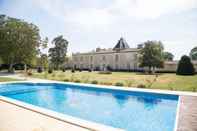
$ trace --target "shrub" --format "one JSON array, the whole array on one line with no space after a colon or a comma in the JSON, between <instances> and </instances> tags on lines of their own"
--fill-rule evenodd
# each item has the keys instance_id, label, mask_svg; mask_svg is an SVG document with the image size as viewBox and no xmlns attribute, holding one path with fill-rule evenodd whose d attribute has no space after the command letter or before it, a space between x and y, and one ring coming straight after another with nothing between
<instances>
[{"instance_id":1,"label":"shrub","mask_svg":"<svg viewBox=\"0 0 197 131\"><path fill-rule=\"evenodd\" d=\"M42 73L43 71L44 70L40 67L38 67L37 70L38 73Z\"/></svg>"},{"instance_id":2,"label":"shrub","mask_svg":"<svg viewBox=\"0 0 197 131\"><path fill-rule=\"evenodd\" d=\"M178 75L194 75L195 74L195 70L193 65L189 57L185 55L183 56L182 56L180 61L179 62L178 67L176 73Z\"/></svg>"},{"instance_id":3,"label":"shrub","mask_svg":"<svg viewBox=\"0 0 197 131\"><path fill-rule=\"evenodd\" d=\"M110 82L100 82L100 84L105 85L114 85Z\"/></svg>"},{"instance_id":4,"label":"shrub","mask_svg":"<svg viewBox=\"0 0 197 131\"><path fill-rule=\"evenodd\" d=\"M75 73L75 69L72 69L71 72L74 73Z\"/></svg>"},{"instance_id":5,"label":"shrub","mask_svg":"<svg viewBox=\"0 0 197 131\"><path fill-rule=\"evenodd\" d=\"M32 72L27 72L28 77L29 76L32 76Z\"/></svg>"},{"instance_id":6,"label":"shrub","mask_svg":"<svg viewBox=\"0 0 197 131\"><path fill-rule=\"evenodd\" d=\"M82 82L78 79L76 80L73 81L77 83L78 83Z\"/></svg>"},{"instance_id":7,"label":"shrub","mask_svg":"<svg viewBox=\"0 0 197 131\"><path fill-rule=\"evenodd\" d=\"M146 85L142 84L140 84L136 86L138 87L136 88L146 88Z\"/></svg>"},{"instance_id":8,"label":"shrub","mask_svg":"<svg viewBox=\"0 0 197 131\"><path fill-rule=\"evenodd\" d=\"M117 82L116 84L115 82L115 86L123 86L125 85L121 82Z\"/></svg>"},{"instance_id":9,"label":"shrub","mask_svg":"<svg viewBox=\"0 0 197 131\"><path fill-rule=\"evenodd\" d=\"M64 68L63 67L62 72L65 72L67 70Z\"/></svg>"},{"instance_id":10,"label":"shrub","mask_svg":"<svg viewBox=\"0 0 197 131\"><path fill-rule=\"evenodd\" d=\"M90 83L93 84L98 84L98 81L96 80L94 80Z\"/></svg>"},{"instance_id":11,"label":"shrub","mask_svg":"<svg viewBox=\"0 0 197 131\"><path fill-rule=\"evenodd\" d=\"M48 71L49 74L53 73L53 71L54 70L50 69Z\"/></svg>"},{"instance_id":12,"label":"shrub","mask_svg":"<svg viewBox=\"0 0 197 131\"><path fill-rule=\"evenodd\" d=\"M112 74L112 72L110 71L99 71L99 74Z\"/></svg>"},{"instance_id":13,"label":"shrub","mask_svg":"<svg viewBox=\"0 0 197 131\"><path fill-rule=\"evenodd\" d=\"M62 81L69 82L69 79L65 79Z\"/></svg>"},{"instance_id":14,"label":"shrub","mask_svg":"<svg viewBox=\"0 0 197 131\"><path fill-rule=\"evenodd\" d=\"M32 76L32 74L33 74L31 70L28 70L27 73L28 76Z\"/></svg>"}]
</instances>

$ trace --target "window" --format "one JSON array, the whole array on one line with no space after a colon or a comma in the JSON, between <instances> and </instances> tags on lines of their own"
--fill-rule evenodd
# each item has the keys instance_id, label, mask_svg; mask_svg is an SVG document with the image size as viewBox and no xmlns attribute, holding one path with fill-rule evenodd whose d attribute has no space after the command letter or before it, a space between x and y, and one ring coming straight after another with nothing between
<instances>
[{"instance_id":1,"label":"window","mask_svg":"<svg viewBox=\"0 0 197 131\"><path fill-rule=\"evenodd\" d=\"M104 55L102 59L104 62L106 59L106 57Z\"/></svg>"},{"instance_id":2,"label":"window","mask_svg":"<svg viewBox=\"0 0 197 131\"><path fill-rule=\"evenodd\" d=\"M75 57L74 60L77 61L78 61L77 57Z\"/></svg>"},{"instance_id":3,"label":"window","mask_svg":"<svg viewBox=\"0 0 197 131\"><path fill-rule=\"evenodd\" d=\"M136 53L134 56L134 60L137 60L138 57Z\"/></svg>"},{"instance_id":4,"label":"window","mask_svg":"<svg viewBox=\"0 0 197 131\"><path fill-rule=\"evenodd\" d=\"M81 56L80 61L83 61L83 56Z\"/></svg>"},{"instance_id":5,"label":"window","mask_svg":"<svg viewBox=\"0 0 197 131\"><path fill-rule=\"evenodd\" d=\"M119 57L117 53L115 56L115 61L118 61L119 59Z\"/></svg>"},{"instance_id":6,"label":"window","mask_svg":"<svg viewBox=\"0 0 197 131\"><path fill-rule=\"evenodd\" d=\"M93 60L93 56L91 56L90 59L91 63Z\"/></svg>"}]
</instances>

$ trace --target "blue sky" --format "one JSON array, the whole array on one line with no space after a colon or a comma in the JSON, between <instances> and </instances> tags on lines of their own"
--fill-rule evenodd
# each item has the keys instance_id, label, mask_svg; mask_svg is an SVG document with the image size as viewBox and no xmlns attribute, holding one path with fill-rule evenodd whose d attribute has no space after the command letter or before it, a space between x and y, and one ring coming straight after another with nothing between
<instances>
[{"instance_id":1,"label":"blue sky","mask_svg":"<svg viewBox=\"0 0 197 131\"><path fill-rule=\"evenodd\" d=\"M170 51L175 55L175 59L179 59L183 54L189 54L189 51L195 46L197 46L197 0L0 0L0 14L5 14L9 16L20 18L39 26L43 39L46 35L51 40L56 36L61 34L70 42L69 47L69 53L74 52L83 52L92 50L97 47L106 48L112 48L117 42L120 37L124 37L131 47L135 47L139 44L147 40L161 40L163 43L166 51Z\"/></svg>"}]
</instances>

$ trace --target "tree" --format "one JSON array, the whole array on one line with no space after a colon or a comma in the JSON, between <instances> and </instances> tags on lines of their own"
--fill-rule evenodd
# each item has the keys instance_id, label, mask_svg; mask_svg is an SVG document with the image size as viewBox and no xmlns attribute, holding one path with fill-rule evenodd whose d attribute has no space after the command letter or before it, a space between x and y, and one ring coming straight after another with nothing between
<instances>
[{"instance_id":1,"label":"tree","mask_svg":"<svg viewBox=\"0 0 197 131\"><path fill-rule=\"evenodd\" d=\"M163 56L163 52L164 48L162 43L159 41L149 41L145 42L143 47L140 51L140 66L143 67L148 67L149 69L150 74L151 73L153 68L153 71L156 67L158 68L162 68L163 66L164 60Z\"/></svg>"},{"instance_id":2,"label":"tree","mask_svg":"<svg viewBox=\"0 0 197 131\"><path fill-rule=\"evenodd\" d=\"M48 40L49 42L48 37L45 37L44 39L40 41L40 45L37 51L38 51L38 54L41 58L41 54L42 55L46 53L43 53L43 49L44 50L48 48Z\"/></svg>"},{"instance_id":3,"label":"tree","mask_svg":"<svg viewBox=\"0 0 197 131\"><path fill-rule=\"evenodd\" d=\"M68 41L65 39L64 39L62 35L60 36L59 36L53 39L52 43L56 46L54 47L49 49L49 53L50 61L52 65L55 69L59 69L60 65L62 65L65 61L65 59L67 51Z\"/></svg>"},{"instance_id":4,"label":"tree","mask_svg":"<svg viewBox=\"0 0 197 131\"><path fill-rule=\"evenodd\" d=\"M192 60L197 60L197 47L194 47L190 52L190 56Z\"/></svg>"},{"instance_id":5,"label":"tree","mask_svg":"<svg viewBox=\"0 0 197 131\"><path fill-rule=\"evenodd\" d=\"M190 57L189 57L185 55L183 56L182 56L180 61L179 62L178 67L176 73L178 75L194 75L195 74L195 70L193 64L192 65L191 61Z\"/></svg>"},{"instance_id":6,"label":"tree","mask_svg":"<svg viewBox=\"0 0 197 131\"><path fill-rule=\"evenodd\" d=\"M174 55L172 53L168 52L164 52L163 56L164 54L164 60L169 61L173 61Z\"/></svg>"},{"instance_id":7,"label":"tree","mask_svg":"<svg viewBox=\"0 0 197 131\"><path fill-rule=\"evenodd\" d=\"M48 55L45 53L44 52L45 48L46 50L48 46L48 37L47 37L43 40L41 40L40 47L38 49L38 55L36 61L36 66L42 68L47 69L48 67Z\"/></svg>"},{"instance_id":8,"label":"tree","mask_svg":"<svg viewBox=\"0 0 197 131\"><path fill-rule=\"evenodd\" d=\"M39 67L43 67L41 68L47 69L48 67L48 58L47 54L42 54L41 56L37 58L37 66Z\"/></svg>"},{"instance_id":9,"label":"tree","mask_svg":"<svg viewBox=\"0 0 197 131\"><path fill-rule=\"evenodd\" d=\"M28 23L22 20L9 17L8 17L4 15L0 15L0 56L3 62L10 65L9 70L9 71L13 71L13 64L18 63L31 64L33 58L34 59L36 57L38 46L39 48L40 42L40 37L39 30L37 26L31 23Z\"/></svg>"}]
</instances>

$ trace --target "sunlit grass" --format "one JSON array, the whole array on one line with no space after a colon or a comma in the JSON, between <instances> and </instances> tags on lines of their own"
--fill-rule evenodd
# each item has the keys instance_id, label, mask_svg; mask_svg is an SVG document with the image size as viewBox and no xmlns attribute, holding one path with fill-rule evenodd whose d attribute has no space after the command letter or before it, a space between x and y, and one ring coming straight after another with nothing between
<instances>
[{"instance_id":1,"label":"sunlit grass","mask_svg":"<svg viewBox=\"0 0 197 131\"><path fill-rule=\"evenodd\" d=\"M0 82L4 82L13 81L18 81L20 80L12 78L4 77L0 77Z\"/></svg>"},{"instance_id":2,"label":"sunlit grass","mask_svg":"<svg viewBox=\"0 0 197 131\"><path fill-rule=\"evenodd\" d=\"M175 74L170 74L166 73L154 75L147 75L142 73L120 72L114 72L111 74L100 74L97 72L90 72L84 71L80 72L76 71L75 73L71 73L71 71L61 72L63 71L56 71L51 74L49 74L45 72L41 73L37 73L35 72L33 73L33 77L45 79L48 79L62 81L71 81L75 82L75 81L83 83L91 83L91 82L96 80L99 84L111 85L115 85L117 83L123 83L125 87L126 86L133 87L131 86L136 87L141 84L145 85L147 87L145 88L162 89L172 90L189 91L197 91L197 75L193 76L178 76Z\"/></svg>"}]
</instances>

